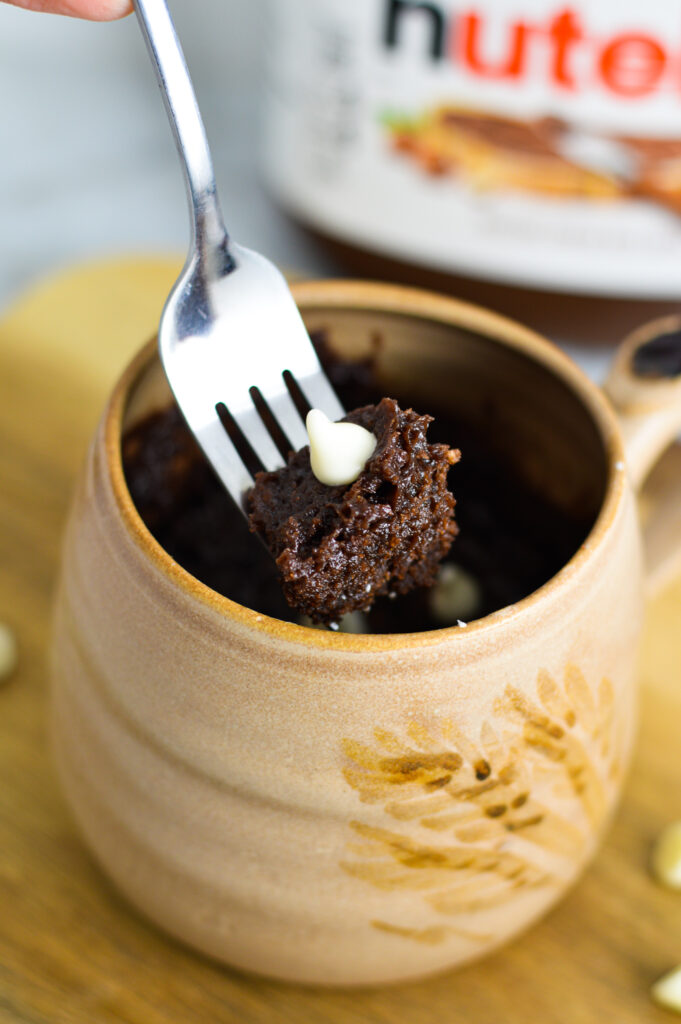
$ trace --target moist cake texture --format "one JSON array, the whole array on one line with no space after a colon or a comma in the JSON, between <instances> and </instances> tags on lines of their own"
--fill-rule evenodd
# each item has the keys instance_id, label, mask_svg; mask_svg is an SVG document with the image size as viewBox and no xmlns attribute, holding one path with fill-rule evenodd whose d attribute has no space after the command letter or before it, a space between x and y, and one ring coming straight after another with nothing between
<instances>
[{"instance_id":1,"label":"moist cake texture","mask_svg":"<svg viewBox=\"0 0 681 1024\"><path fill-rule=\"evenodd\" d=\"M447 487L447 471L460 459L460 452L442 443L429 443L425 434L433 418L400 408L395 400L385 397L376 405L367 405L348 414L343 421L360 425L377 437L376 447L358 478L349 485L328 486L320 482L312 473L308 446L290 455L287 465L278 471L258 474L247 501L251 529L263 538L280 569L282 590L289 604L316 623L328 624L355 610L367 610L377 598L391 594L404 594L414 588L431 586L435 582L439 564L448 552L458 531L454 516L455 499Z\"/></svg>"}]
</instances>

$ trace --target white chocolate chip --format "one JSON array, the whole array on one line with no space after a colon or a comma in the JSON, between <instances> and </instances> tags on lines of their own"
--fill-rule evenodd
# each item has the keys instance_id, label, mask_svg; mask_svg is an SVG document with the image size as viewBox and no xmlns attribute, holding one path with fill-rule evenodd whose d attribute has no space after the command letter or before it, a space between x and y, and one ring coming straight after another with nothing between
<instances>
[{"instance_id":1,"label":"white chocolate chip","mask_svg":"<svg viewBox=\"0 0 681 1024\"><path fill-rule=\"evenodd\" d=\"M655 844L652 855L652 868L655 875L660 882L670 888L681 890L681 821L668 825L660 834Z\"/></svg>"},{"instance_id":2,"label":"white chocolate chip","mask_svg":"<svg viewBox=\"0 0 681 1024\"><path fill-rule=\"evenodd\" d=\"M338 621L329 623L329 628L335 632L360 634L370 632L368 625L368 621L363 611L356 610L343 615ZM327 627L320 624L315 624L308 616L302 615L299 620L300 624L310 628L324 631Z\"/></svg>"},{"instance_id":3,"label":"white chocolate chip","mask_svg":"<svg viewBox=\"0 0 681 1024\"><path fill-rule=\"evenodd\" d=\"M17 665L18 657L18 649L15 635L8 625L0 622L0 681L7 679L12 673Z\"/></svg>"},{"instance_id":4,"label":"white chocolate chip","mask_svg":"<svg viewBox=\"0 0 681 1024\"><path fill-rule=\"evenodd\" d=\"M365 613L360 610L355 610L342 616L339 623L339 628L341 633L359 634L369 632L368 623Z\"/></svg>"},{"instance_id":5,"label":"white chocolate chip","mask_svg":"<svg viewBox=\"0 0 681 1024\"><path fill-rule=\"evenodd\" d=\"M429 601L432 614L436 619L444 624L452 624L462 619L466 621L475 618L481 601L480 587L474 577L456 564L446 563L440 567L436 582L429 593Z\"/></svg>"},{"instance_id":6,"label":"white chocolate chip","mask_svg":"<svg viewBox=\"0 0 681 1024\"><path fill-rule=\"evenodd\" d=\"M659 979L651 988L651 994L654 1000L659 1004L664 1007L675 1011L681 1014L681 967L677 967Z\"/></svg>"},{"instance_id":7,"label":"white chocolate chip","mask_svg":"<svg viewBox=\"0 0 681 1024\"><path fill-rule=\"evenodd\" d=\"M310 445L310 465L315 476L321 483L331 486L349 484L358 478L376 447L377 440L373 434L357 424L330 421L321 410L313 409L308 413L306 424Z\"/></svg>"}]
</instances>

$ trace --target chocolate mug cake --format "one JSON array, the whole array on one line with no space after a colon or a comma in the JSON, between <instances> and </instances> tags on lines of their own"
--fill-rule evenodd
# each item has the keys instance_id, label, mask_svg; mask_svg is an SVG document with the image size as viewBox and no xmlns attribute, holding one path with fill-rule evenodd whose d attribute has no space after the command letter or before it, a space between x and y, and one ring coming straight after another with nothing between
<instances>
[{"instance_id":1,"label":"chocolate mug cake","mask_svg":"<svg viewBox=\"0 0 681 1024\"><path fill-rule=\"evenodd\" d=\"M360 536L351 555L354 583L348 574L337 576L335 591L321 592L319 582L325 554L322 536L340 512L347 517L360 498L346 487L326 488L311 477L307 448L292 457L288 472L261 475L250 500L251 521L279 557L285 550L289 577L283 589L274 560L250 534L244 518L215 477L185 425L176 405L151 415L128 431L123 442L123 460L130 493L146 525L165 549L193 575L223 595L277 619L337 624L342 615L362 609L340 627L357 632L397 633L453 626L461 617L479 618L526 596L552 577L579 547L591 520L567 512L522 481L488 435L453 416L451 410L433 410L430 472L433 479L423 500L432 505L428 530L421 529L420 542L401 581L397 572L384 584L373 585L362 564L364 539ZM312 338L325 368L346 407L361 409L353 418L376 424L376 413L365 412L382 399L372 356L355 362L335 356L332 340L317 332ZM286 497L286 489L302 483L311 504L336 503L323 528L308 515L305 527L320 531L313 544L300 541L297 581L293 579L291 550L283 538L291 513L302 511ZM453 500L446 488L446 472L460 454L448 447L455 439L465 454L457 467L457 528L453 518ZM463 604L458 595L443 602L444 588L450 588L453 568L469 587ZM403 423L405 415L393 401L384 408L383 434ZM405 511L414 497L406 493L393 497ZM398 396L403 407L411 405L409 394ZM438 583L438 566L443 557L446 568ZM459 528L461 533L450 553L450 546ZM361 478L356 483L366 491L367 482Z\"/></svg>"}]
</instances>

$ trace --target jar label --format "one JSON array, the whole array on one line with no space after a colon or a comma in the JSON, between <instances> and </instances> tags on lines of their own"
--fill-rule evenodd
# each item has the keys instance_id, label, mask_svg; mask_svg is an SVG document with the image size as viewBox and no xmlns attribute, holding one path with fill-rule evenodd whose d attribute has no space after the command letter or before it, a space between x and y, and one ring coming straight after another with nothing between
<instances>
[{"instance_id":1,"label":"jar label","mask_svg":"<svg viewBox=\"0 0 681 1024\"><path fill-rule=\"evenodd\" d=\"M267 115L266 173L276 192L293 211L319 229L365 249L426 266L517 284L614 295L672 299L681 293L681 19L677 8L665 0L552 3L547 0L277 0L272 9Z\"/></svg>"}]
</instances>

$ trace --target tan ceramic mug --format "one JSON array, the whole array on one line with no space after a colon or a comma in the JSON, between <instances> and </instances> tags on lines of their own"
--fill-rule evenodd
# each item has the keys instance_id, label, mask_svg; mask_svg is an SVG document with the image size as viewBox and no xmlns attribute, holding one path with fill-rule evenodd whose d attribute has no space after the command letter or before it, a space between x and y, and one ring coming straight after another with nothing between
<instances>
[{"instance_id":1,"label":"tan ceramic mug","mask_svg":"<svg viewBox=\"0 0 681 1024\"><path fill-rule=\"evenodd\" d=\"M495 413L495 430L522 472L557 502L590 510L594 523L586 542L559 574L529 597L465 627L402 635L338 635L271 619L216 594L177 565L151 537L130 500L121 465L120 432L169 398L152 345L138 355L113 392L90 451L69 519L56 613L53 658L53 729L63 786L90 849L121 891L145 914L179 938L228 964L285 979L328 984L382 983L423 975L481 956L519 932L556 902L592 856L615 804L629 760L635 725L637 648L643 599L642 551L634 490L681 426L681 381L637 381L630 359L644 337L635 337L620 351L609 387L623 414L619 423L607 400L562 353L532 332L483 310L428 293L367 283L321 282L298 285L294 291L309 328L327 328L334 346L349 357L366 354L376 331L382 335L378 374L386 394L407 382L424 411L448 402L471 419ZM673 476L649 499L647 513L658 581L681 541L680 502L668 499Z\"/></svg>"}]
</instances>

